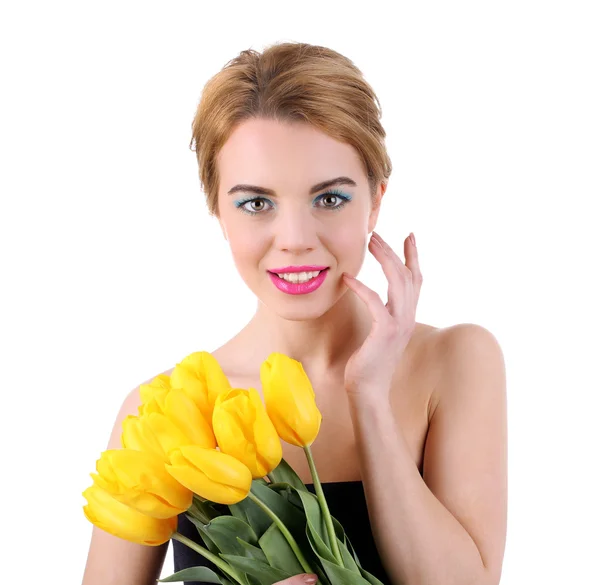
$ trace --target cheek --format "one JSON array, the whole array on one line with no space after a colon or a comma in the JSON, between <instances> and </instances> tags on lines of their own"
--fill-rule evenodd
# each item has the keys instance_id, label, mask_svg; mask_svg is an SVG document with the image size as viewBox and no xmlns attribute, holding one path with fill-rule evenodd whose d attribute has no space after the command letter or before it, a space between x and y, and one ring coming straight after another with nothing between
<instances>
[{"instance_id":1,"label":"cheek","mask_svg":"<svg viewBox=\"0 0 600 585\"><path fill-rule=\"evenodd\" d=\"M366 243L365 235L354 224L347 224L334 231L328 233L328 241L341 269L348 272L357 273L360 269L364 260Z\"/></svg>"},{"instance_id":2,"label":"cheek","mask_svg":"<svg viewBox=\"0 0 600 585\"><path fill-rule=\"evenodd\" d=\"M255 272L258 264L265 253L265 247L264 243L261 239L260 230L255 230L251 231L238 228L229 233L235 234L229 240L230 247L233 259L236 266L241 275L248 273Z\"/></svg>"}]
</instances>

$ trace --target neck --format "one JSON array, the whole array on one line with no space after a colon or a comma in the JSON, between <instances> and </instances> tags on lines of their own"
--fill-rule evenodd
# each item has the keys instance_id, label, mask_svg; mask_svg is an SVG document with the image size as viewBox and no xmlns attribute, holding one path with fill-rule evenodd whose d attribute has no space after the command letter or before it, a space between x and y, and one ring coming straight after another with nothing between
<instances>
[{"instance_id":1,"label":"neck","mask_svg":"<svg viewBox=\"0 0 600 585\"><path fill-rule=\"evenodd\" d=\"M362 343L371 330L372 318L366 306L352 291L347 290L333 306L325 313L309 319L296 319L281 316L259 301L256 313L240 334L253 343L244 345L248 347L254 347L259 354L253 357L261 362L272 352L279 352L301 362L309 378L313 379L342 375L348 359Z\"/></svg>"}]
</instances>

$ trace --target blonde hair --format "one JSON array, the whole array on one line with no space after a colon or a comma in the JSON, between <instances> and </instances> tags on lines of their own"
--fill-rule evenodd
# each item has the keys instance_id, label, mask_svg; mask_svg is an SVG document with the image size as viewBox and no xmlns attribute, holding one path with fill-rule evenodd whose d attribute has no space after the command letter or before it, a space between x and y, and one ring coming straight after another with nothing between
<instances>
[{"instance_id":1,"label":"blonde hair","mask_svg":"<svg viewBox=\"0 0 600 585\"><path fill-rule=\"evenodd\" d=\"M385 132L380 122L381 105L373 90L351 60L331 49L306 43L282 42L270 46L260 53L252 49L244 50L227 64L205 84L192 125L191 149L196 152L200 180L211 216L219 216L218 203L219 180L217 158L220 150L236 127L246 119L261 118L285 122L307 122L331 137L354 147L362 160L369 183L371 197L375 195L378 184L390 177L392 166L385 144Z\"/></svg>"}]
</instances>

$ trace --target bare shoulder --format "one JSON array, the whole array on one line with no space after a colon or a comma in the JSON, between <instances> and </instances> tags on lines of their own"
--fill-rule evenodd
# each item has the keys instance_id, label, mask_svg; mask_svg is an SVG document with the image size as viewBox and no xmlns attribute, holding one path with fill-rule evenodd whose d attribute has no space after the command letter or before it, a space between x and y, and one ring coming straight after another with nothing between
<instances>
[{"instance_id":1,"label":"bare shoulder","mask_svg":"<svg viewBox=\"0 0 600 585\"><path fill-rule=\"evenodd\" d=\"M434 360L438 367L439 371L438 383L436 383L432 391L431 402L431 417L439 404L442 392L445 386L443 380L450 375L457 375L460 371L469 365L495 365L497 374L504 375L504 356L498 340L492 332L483 326L472 323L462 323L442 328L434 328L430 333L430 347L435 356Z\"/></svg>"},{"instance_id":2,"label":"bare shoulder","mask_svg":"<svg viewBox=\"0 0 600 585\"><path fill-rule=\"evenodd\" d=\"M476 545L491 583L499 583L506 537L507 511L507 423L506 376L503 352L497 339L491 331L479 325L467 323L452 326L437 332L437 347L441 372L435 390L434 405L424 451L423 479L436 497L458 520Z\"/></svg>"},{"instance_id":3,"label":"bare shoulder","mask_svg":"<svg viewBox=\"0 0 600 585\"><path fill-rule=\"evenodd\" d=\"M157 375L163 374L170 375L174 368L171 368L152 377L142 382L128 393L125 397L115 420L109 440L108 449L121 448L121 440L122 424L126 417L132 415L137 415L141 404L140 387L145 384L149 384Z\"/></svg>"},{"instance_id":4,"label":"bare shoulder","mask_svg":"<svg viewBox=\"0 0 600 585\"><path fill-rule=\"evenodd\" d=\"M168 548L168 543L158 546L147 546L131 542L117 537L94 526L91 539L83 577L82 585L115 585L119 583L127 583L131 585L147 585L151 583L156 583L161 571ZM108 444L108 449L118 449L122 447L121 441L122 423L128 415L138 415L138 409L141 404L140 385L151 382L154 377L142 382L128 393L125 397L113 425ZM173 370L167 370L164 374L169 375Z\"/></svg>"}]
</instances>

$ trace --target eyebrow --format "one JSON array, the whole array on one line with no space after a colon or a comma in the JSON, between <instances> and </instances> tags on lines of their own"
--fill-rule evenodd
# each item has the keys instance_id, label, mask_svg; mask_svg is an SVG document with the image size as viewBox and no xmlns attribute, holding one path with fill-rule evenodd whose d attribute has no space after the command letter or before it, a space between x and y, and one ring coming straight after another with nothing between
<instances>
[{"instance_id":1,"label":"eyebrow","mask_svg":"<svg viewBox=\"0 0 600 585\"><path fill-rule=\"evenodd\" d=\"M356 187L357 185L355 181L348 177L343 176L324 181L312 186L309 192L311 195L333 186L342 185L346 185ZM254 193L260 195L266 195L275 196L275 190L253 185L243 184L238 184L231 188L226 194L230 195L241 191Z\"/></svg>"}]
</instances>

